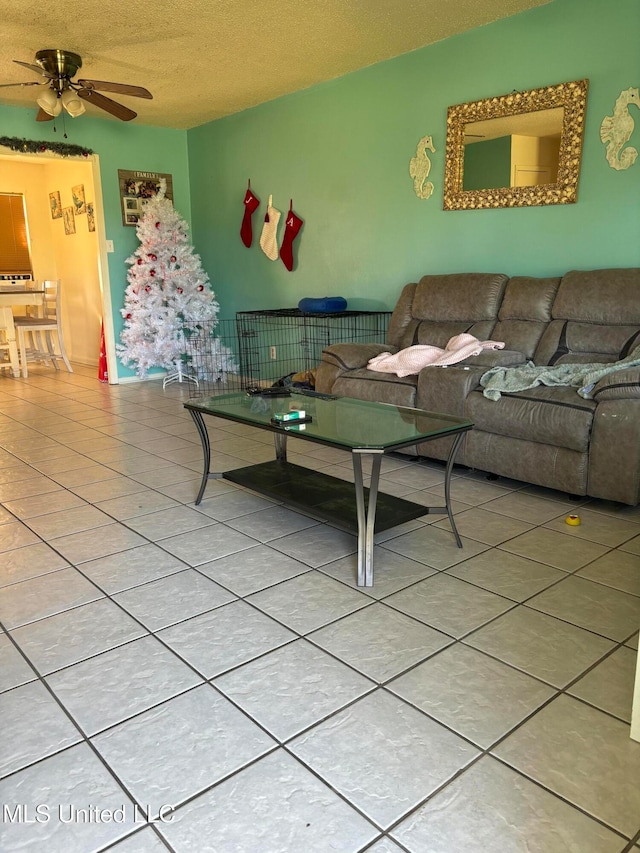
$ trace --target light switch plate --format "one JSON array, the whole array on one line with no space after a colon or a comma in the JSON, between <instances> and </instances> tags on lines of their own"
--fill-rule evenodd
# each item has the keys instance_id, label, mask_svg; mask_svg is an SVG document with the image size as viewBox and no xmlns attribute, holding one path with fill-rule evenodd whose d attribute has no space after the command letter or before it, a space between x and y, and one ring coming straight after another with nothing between
<instances>
[{"instance_id":1,"label":"light switch plate","mask_svg":"<svg viewBox=\"0 0 640 853\"><path fill-rule=\"evenodd\" d=\"M114 245L113 240L106 240L106 249L107 253L113 253L114 251Z\"/></svg>"}]
</instances>

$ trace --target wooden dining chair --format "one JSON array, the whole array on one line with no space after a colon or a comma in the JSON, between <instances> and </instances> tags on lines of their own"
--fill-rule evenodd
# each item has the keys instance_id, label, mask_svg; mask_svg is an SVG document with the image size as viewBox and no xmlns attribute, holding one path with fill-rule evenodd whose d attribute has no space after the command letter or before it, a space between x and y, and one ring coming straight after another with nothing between
<instances>
[{"instance_id":1,"label":"wooden dining chair","mask_svg":"<svg viewBox=\"0 0 640 853\"><path fill-rule=\"evenodd\" d=\"M5 370L11 371L12 367L9 350L8 335L9 330L2 320L2 311L0 311L0 375L5 375ZM14 280L10 279L0 281L0 292L22 291L27 289L27 284L32 284L32 281L27 282L23 280Z\"/></svg>"},{"instance_id":2,"label":"wooden dining chair","mask_svg":"<svg viewBox=\"0 0 640 853\"><path fill-rule=\"evenodd\" d=\"M70 374L73 371L65 349L61 320L61 288L59 280L43 281L44 295L42 317L16 317L14 321L16 330L22 375L25 379L28 375L27 361L52 362L55 369L59 371L58 362L61 358Z\"/></svg>"},{"instance_id":3,"label":"wooden dining chair","mask_svg":"<svg viewBox=\"0 0 640 853\"><path fill-rule=\"evenodd\" d=\"M11 364L9 352L9 347L7 335L7 330L0 318L0 375L4 375L5 368L11 370Z\"/></svg>"}]
</instances>

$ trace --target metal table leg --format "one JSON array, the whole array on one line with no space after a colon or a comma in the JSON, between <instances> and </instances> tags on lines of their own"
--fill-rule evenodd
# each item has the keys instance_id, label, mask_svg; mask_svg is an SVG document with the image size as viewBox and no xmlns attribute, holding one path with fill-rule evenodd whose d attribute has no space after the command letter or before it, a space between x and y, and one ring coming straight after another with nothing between
<instances>
[{"instance_id":1,"label":"metal table leg","mask_svg":"<svg viewBox=\"0 0 640 853\"><path fill-rule=\"evenodd\" d=\"M455 457L459 446L465 433L461 432L455 436L447 461L445 473L445 503L447 513L456 541L458 547L463 548L462 543L456 527L450 501L450 481Z\"/></svg>"},{"instance_id":2,"label":"metal table leg","mask_svg":"<svg viewBox=\"0 0 640 853\"><path fill-rule=\"evenodd\" d=\"M191 415L199 435L201 441L203 453L203 475L199 491L195 501L195 505L199 505L203 497L208 479L219 479L222 475L219 473L210 473L210 443L208 433L201 413L193 409L188 409Z\"/></svg>"},{"instance_id":3,"label":"metal table leg","mask_svg":"<svg viewBox=\"0 0 640 853\"><path fill-rule=\"evenodd\" d=\"M286 462L287 458L286 447L287 434L283 431L274 433L274 440L275 452L277 461Z\"/></svg>"},{"instance_id":4,"label":"metal table leg","mask_svg":"<svg viewBox=\"0 0 640 853\"><path fill-rule=\"evenodd\" d=\"M358 528L358 548L357 581L358 586L373 586L374 580L374 559L373 561L375 518L382 453L366 452L372 458L372 466L369 490L368 502L365 501L364 486L362 468L362 456L366 453L354 449L352 453Z\"/></svg>"}]
</instances>

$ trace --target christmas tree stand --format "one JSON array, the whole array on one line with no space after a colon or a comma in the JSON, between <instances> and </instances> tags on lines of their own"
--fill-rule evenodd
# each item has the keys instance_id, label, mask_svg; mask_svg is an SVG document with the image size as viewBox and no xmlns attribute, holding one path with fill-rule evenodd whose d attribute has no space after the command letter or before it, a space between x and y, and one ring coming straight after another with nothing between
<instances>
[{"instance_id":1,"label":"christmas tree stand","mask_svg":"<svg viewBox=\"0 0 640 853\"><path fill-rule=\"evenodd\" d=\"M195 376L185 373L180 364L176 364L176 371L166 375L163 381L163 390L171 383L176 381L182 383L183 381L194 383L196 387L199 387L199 381Z\"/></svg>"}]
</instances>

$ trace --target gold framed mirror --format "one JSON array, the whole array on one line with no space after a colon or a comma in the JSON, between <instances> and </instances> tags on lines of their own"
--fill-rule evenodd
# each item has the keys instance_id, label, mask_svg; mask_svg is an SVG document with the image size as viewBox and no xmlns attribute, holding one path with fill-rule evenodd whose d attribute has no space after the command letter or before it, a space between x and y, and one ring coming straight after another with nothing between
<instances>
[{"instance_id":1,"label":"gold framed mirror","mask_svg":"<svg viewBox=\"0 0 640 853\"><path fill-rule=\"evenodd\" d=\"M444 210L453 210L531 206L576 203L580 168L588 86L588 80L584 79L452 106L448 108L444 192Z\"/></svg>"}]
</instances>

